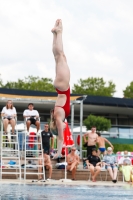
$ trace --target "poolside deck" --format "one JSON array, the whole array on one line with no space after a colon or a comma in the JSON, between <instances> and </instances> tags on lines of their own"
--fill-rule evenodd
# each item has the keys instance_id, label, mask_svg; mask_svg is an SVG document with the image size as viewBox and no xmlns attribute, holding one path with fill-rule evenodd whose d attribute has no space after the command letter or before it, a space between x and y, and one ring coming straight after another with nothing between
<instances>
[{"instance_id":1,"label":"poolside deck","mask_svg":"<svg viewBox=\"0 0 133 200\"><path fill-rule=\"evenodd\" d=\"M2 179L4 180L0 180L0 183L3 184L30 184L37 185L35 184L42 185L70 185L89 186L89 185L92 186L114 186L112 187L119 186L132 186L133 188L133 185L131 184L129 184L125 182L119 181L116 183L112 183L112 181L99 181L95 182L89 181L79 181L65 180L67 181L63 180L52 180L44 182L39 182L41 181L36 182L32 182L32 180L31 179L25 180L27 181L15 179Z\"/></svg>"},{"instance_id":2,"label":"poolside deck","mask_svg":"<svg viewBox=\"0 0 133 200\"><path fill-rule=\"evenodd\" d=\"M76 181L87 181L91 179L90 172L88 169L83 169L83 165L81 160L80 163L76 172ZM56 169L55 167L56 161L54 160L52 160L53 171L52 175L52 179L57 181L65 178L65 170L63 169ZM97 178L97 181L101 181L103 182L108 181L106 182L111 182L111 179L108 172L106 170L102 170L104 171L101 171ZM27 181L28 179L33 180L33 179L38 180L38 169L33 169L29 168L28 170L27 168L27 172L31 172L35 174L27 174L26 176ZM10 180L13 179L17 179L20 177L17 175L12 173L10 174L3 174L2 176L2 180L6 179ZM123 182L122 173L118 171L118 182ZM7 168L3 169L3 172L13 172L16 170L12 168L5 169ZM67 178L70 179L71 179L71 172L69 171L67 171ZM23 180L24 176L24 170L22 167L21 172L21 177ZM48 178L48 170L46 170L46 178Z\"/></svg>"},{"instance_id":3,"label":"poolside deck","mask_svg":"<svg viewBox=\"0 0 133 200\"><path fill-rule=\"evenodd\" d=\"M90 172L86 169L77 169L76 174L76 180L79 181L88 181L90 177ZM64 179L65 175L65 170L63 169L53 169L52 178L53 179L55 180ZM111 179L108 172L106 171L101 171L97 178L98 181L111 181ZM38 179L38 174L37 176L38 170L36 169L27 169L27 172L31 172L35 174L29 174L31 175L27 174L26 176L26 179ZM2 177L2 179L16 179L14 178L18 179L18 175L14 174L3 174ZM120 172L118 172L118 181L122 181L122 173ZM67 178L70 179L71 179L71 172L67 171ZM14 172L14 169L8 169L8 172L11 171L9 172ZM48 178L48 170L46 170L46 178ZM23 172L24 171L22 168L22 178L24 177ZM7 169L2 170L5 172L7 171Z\"/></svg>"}]
</instances>

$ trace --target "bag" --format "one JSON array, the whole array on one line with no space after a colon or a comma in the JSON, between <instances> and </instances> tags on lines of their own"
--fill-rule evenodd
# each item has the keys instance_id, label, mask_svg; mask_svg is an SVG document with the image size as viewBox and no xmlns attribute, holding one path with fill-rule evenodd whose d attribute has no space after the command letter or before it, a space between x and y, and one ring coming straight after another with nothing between
<instances>
[{"instance_id":1,"label":"bag","mask_svg":"<svg viewBox=\"0 0 133 200\"><path fill-rule=\"evenodd\" d=\"M85 147L89 146L87 145L88 143L87 141L86 144L85 142L83 146Z\"/></svg>"},{"instance_id":2,"label":"bag","mask_svg":"<svg viewBox=\"0 0 133 200\"><path fill-rule=\"evenodd\" d=\"M83 169L87 169L88 167L86 163L86 160L88 159L83 159Z\"/></svg>"},{"instance_id":3,"label":"bag","mask_svg":"<svg viewBox=\"0 0 133 200\"><path fill-rule=\"evenodd\" d=\"M58 169L65 169L65 165L63 164L61 165L60 166L59 164Z\"/></svg>"}]
</instances>

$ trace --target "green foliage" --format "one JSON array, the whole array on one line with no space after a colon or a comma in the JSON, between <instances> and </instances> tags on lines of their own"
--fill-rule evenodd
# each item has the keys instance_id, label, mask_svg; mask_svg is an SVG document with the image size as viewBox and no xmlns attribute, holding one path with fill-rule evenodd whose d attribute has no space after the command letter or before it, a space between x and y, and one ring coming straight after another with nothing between
<instances>
[{"instance_id":1,"label":"green foliage","mask_svg":"<svg viewBox=\"0 0 133 200\"><path fill-rule=\"evenodd\" d=\"M75 83L72 89L72 93L79 94L93 95L104 96L110 96L110 97L114 95L115 91L115 89L116 85L111 81L110 82L109 80L107 85L106 82L102 79L104 78L97 78L89 77L89 78L82 80L84 79L80 79L76 85Z\"/></svg>"},{"instance_id":2,"label":"green foliage","mask_svg":"<svg viewBox=\"0 0 133 200\"><path fill-rule=\"evenodd\" d=\"M17 82L12 82L8 81L4 86L3 84L3 88L7 88L11 89L9 88L21 89L28 90L43 91L54 92L55 90L52 83L53 82L52 79L48 78L40 78L37 76L38 77L29 76L27 77L25 77L23 81L23 79L18 79Z\"/></svg>"},{"instance_id":3,"label":"green foliage","mask_svg":"<svg viewBox=\"0 0 133 200\"><path fill-rule=\"evenodd\" d=\"M129 86L127 86L125 90L123 90L124 97L127 98L133 98L133 81L132 81Z\"/></svg>"},{"instance_id":4,"label":"green foliage","mask_svg":"<svg viewBox=\"0 0 133 200\"><path fill-rule=\"evenodd\" d=\"M130 152L133 152L133 145L131 144L113 144L114 148L114 153L116 153L120 151L125 151L126 150ZM108 148L108 145L107 146Z\"/></svg>"},{"instance_id":5,"label":"green foliage","mask_svg":"<svg viewBox=\"0 0 133 200\"><path fill-rule=\"evenodd\" d=\"M89 115L83 122L85 126L86 126L88 130L92 128L94 126L98 129L96 130L103 131L107 131L110 127L111 129L111 122L110 120L103 117L91 115Z\"/></svg>"},{"instance_id":6,"label":"green foliage","mask_svg":"<svg viewBox=\"0 0 133 200\"><path fill-rule=\"evenodd\" d=\"M114 150L113 151L115 154L120 151L120 152L123 151L128 150L126 151L133 152L133 145L131 144L114 144L112 143L114 147ZM87 148L83 146L82 145L82 150L87 150ZM86 151L85 153L84 151L84 156L82 157L86 157L87 155ZM106 142L106 148L109 146ZM81 144L84 144L84 141L82 141L83 143ZM98 150L98 147L96 144L97 148ZM109 139L108 137L107 139Z\"/></svg>"},{"instance_id":7,"label":"green foliage","mask_svg":"<svg viewBox=\"0 0 133 200\"><path fill-rule=\"evenodd\" d=\"M3 85L3 82L1 78L1 73L0 76L0 87L4 86Z\"/></svg>"}]
</instances>

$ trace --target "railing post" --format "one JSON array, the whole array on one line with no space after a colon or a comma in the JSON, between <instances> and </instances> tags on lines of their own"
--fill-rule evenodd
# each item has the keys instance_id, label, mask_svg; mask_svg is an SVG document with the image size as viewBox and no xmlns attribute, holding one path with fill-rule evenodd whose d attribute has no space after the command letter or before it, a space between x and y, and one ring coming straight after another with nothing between
<instances>
[{"instance_id":1,"label":"railing post","mask_svg":"<svg viewBox=\"0 0 133 200\"><path fill-rule=\"evenodd\" d=\"M83 101L84 100L80 101L80 159L82 159L82 132L83 118Z\"/></svg>"},{"instance_id":2,"label":"railing post","mask_svg":"<svg viewBox=\"0 0 133 200\"><path fill-rule=\"evenodd\" d=\"M71 132L73 136L73 132L74 122L74 104L72 102L71 109Z\"/></svg>"}]
</instances>

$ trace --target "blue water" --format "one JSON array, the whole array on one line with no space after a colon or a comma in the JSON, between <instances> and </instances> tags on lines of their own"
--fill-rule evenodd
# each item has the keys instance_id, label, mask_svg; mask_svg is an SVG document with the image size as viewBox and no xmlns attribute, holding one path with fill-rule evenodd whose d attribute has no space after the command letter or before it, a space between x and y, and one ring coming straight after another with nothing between
<instances>
[{"instance_id":1,"label":"blue water","mask_svg":"<svg viewBox=\"0 0 133 200\"><path fill-rule=\"evenodd\" d=\"M0 184L0 200L93 200L91 199L98 200L133 200L133 186L128 185L124 187L119 187L115 185L114 187L106 186L85 186L61 185L35 185L15 184Z\"/></svg>"}]
</instances>

